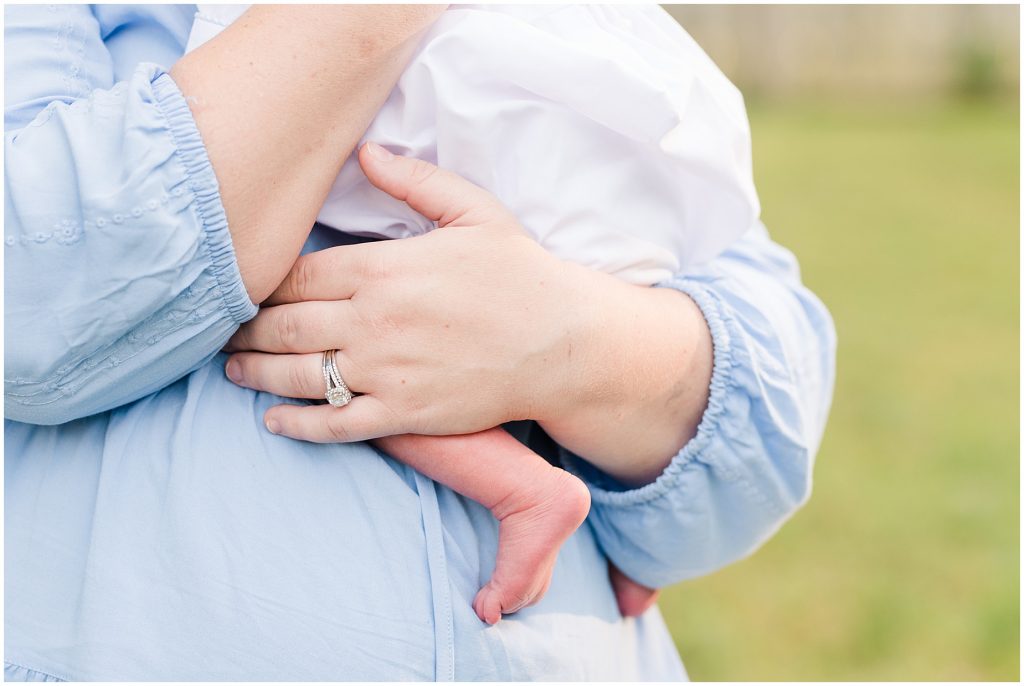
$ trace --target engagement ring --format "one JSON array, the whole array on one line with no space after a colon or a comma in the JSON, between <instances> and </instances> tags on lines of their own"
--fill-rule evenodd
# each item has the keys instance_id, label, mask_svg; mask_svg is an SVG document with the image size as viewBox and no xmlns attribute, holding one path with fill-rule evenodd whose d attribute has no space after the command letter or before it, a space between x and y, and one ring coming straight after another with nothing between
<instances>
[{"instance_id":1,"label":"engagement ring","mask_svg":"<svg viewBox=\"0 0 1024 686\"><path fill-rule=\"evenodd\" d=\"M342 407L348 404L353 398L353 394L342 379L337 367L335 356L337 350L324 350L323 355L322 369L326 386L325 398L333 407Z\"/></svg>"}]
</instances>

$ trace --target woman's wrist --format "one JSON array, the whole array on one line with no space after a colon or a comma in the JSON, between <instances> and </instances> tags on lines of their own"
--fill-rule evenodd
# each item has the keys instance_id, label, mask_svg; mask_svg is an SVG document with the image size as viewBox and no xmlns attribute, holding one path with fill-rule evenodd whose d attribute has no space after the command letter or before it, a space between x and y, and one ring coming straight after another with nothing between
<instances>
[{"instance_id":1,"label":"woman's wrist","mask_svg":"<svg viewBox=\"0 0 1024 686\"><path fill-rule=\"evenodd\" d=\"M566 292L572 294L573 317L568 318L571 354L556 379L562 387L550 391L538 421L557 442L629 486L653 482L696 431L708 400L713 359L711 335L700 309L688 296L672 289L644 288L627 284L613 277L580 266L565 263Z\"/></svg>"}]
</instances>

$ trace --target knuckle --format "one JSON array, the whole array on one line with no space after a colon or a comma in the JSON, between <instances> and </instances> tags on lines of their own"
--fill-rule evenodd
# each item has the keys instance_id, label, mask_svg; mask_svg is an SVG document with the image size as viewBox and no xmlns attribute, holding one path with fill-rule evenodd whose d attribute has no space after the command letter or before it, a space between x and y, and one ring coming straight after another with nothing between
<instances>
[{"instance_id":1,"label":"knuckle","mask_svg":"<svg viewBox=\"0 0 1024 686\"><path fill-rule=\"evenodd\" d=\"M383 425L386 431L387 435L398 435L404 433L403 426L399 413L388 407L381 419Z\"/></svg>"},{"instance_id":2,"label":"knuckle","mask_svg":"<svg viewBox=\"0 0 1024 686\"><path fill-rule=\"evenodd\" d=\"M434 423L431 417L432 408L426 407L419 403L414 401L404 403L401 409L389 408L388 417L388 428L396 433L429 434Z\"/></svg>"},{"instance_id":3,"label":"knuckle","mask_svg":"<svg viewBox=\"0 0 1024 686\"><path fill-rule=\"evenodd\" d=\"M281 342L288 350L294 350L299 343L301 332L300 324L296 315L291 308L283 307L279 315L278 324L278 331Z\"/></svg>"},{"instance_id":4,"label":"knuckle","mask_svg":"<svg viewBox=\"0 0 1024 686\"><path fill-rule=\"evenodd\" d=\"M241 325L232 336L230 343L235 350L246 350L251 347L250 332L251 332L252 324L247 322L247 323Z\"/></svg>"},{"instance_id":5,"label":"knuckle","mask_svg":"<svg viewBox=\"0 0 1024 686\"><path fill-rule=\"evenodd\" d=\"M375 347L366 349L365 353L379 355L382 350L390 349L392 342L388 337L399 329L399 322L404 318L401 312L402 304L394 299L388 299L387 303L368 303L363 307L354 308L354 326L360 330L362 338L360 342L375 341Z\"/></svg>"},{"instance_id":6,"label":"knuckle","mask_svg":"<svg viewBox=\"0 0 1024 686\"><path fill-rule=\"evenodd\" d=\"M379 340L383 340L399 332L401 328L399 323L395 317L390 313L386 312L381 312L370 321L370 326L373 336Z\"/></svg>"},{"instance_id":7,"label":"knuckle","mask_svg":"<svg viewBox=\"0 0 1024 686\"><path fill-rule=\"evenodd\" d=\"M300 395L300 397L316 397L318 394L314 391L309 372L304 365L298 364L290 364L288 367L288 377L289 387L295 389Z\"/></svg>"},{"instance_id":8,"label":"knuckle","mask_svg":"<svg viewBox=\"0 0 1024 686\"><path fill-rule=\"evenodd\" d=\"M422 160L414 160L409 172L408 188L405 199L409 203L413 205L421 204L426 202L430 193L433 178L439 171L437 167L429 163Z\"/></svg>"},{"instance_id":9,"label":"knuckle","mask_svg":"<svg viewBox=\"0 0 1024 686\"><path fill-rule=\"evenodd\" d=\"M390 277L392 272L390 268L390 263L380 251L366 251L360 257L357 268L360 274L368 280L372 280L386 282Z\"/></svg>"},{"instance_id":10,"label":"knuckle","mask_svg":"<svg viewBox=\"0 0 1024 686\"><path fill-rule=\"evenodd\" d=\"M387 255L381 251L375 251L367 256L367 272L375 278L383 282L389 282L398 273L396 270L396 261L393 259L389 259Z\"/></svg>"},{"instance_id":11,"label":"knuckle","mask_svg":"<svg viewBox=\"0 0 1024 686\"><path fill-rule=\"evenodd\" d=\"M352 441L353 437L351 432L346 426L339 412L331 412L325 414L323 422L325 435L333 442L347 443Z\"/></svg>"},{"instance_id":12,"label":"knuckle","mask_svg":"<svg viewBox=\"0 0 1024 686\"><path fill-rule=\"evenodd\" d=\"M423 160L419 159L414 159L409 172L411 185L416 186L421 186L429 181L438 171L438 167Z\"/></svg>"},{"instance_id":13,"label":"knuckle","mask_svg":"<svg viewBox=\"0 0 1024 686\"><path fill-rule=\"evenodd\" d=\"M372 431L374 435L385 436L392 436L410 433L409 428L412 423L400 421L400 414L382 403L373 419Z\"/></svg>"},{"instance_id":14,"label":"knuckle","mask_svg":"<svg viewBox=\"0 0 1024 686\"><path fill-rule=\"evenodd\" d=\"M296 300L306 300L312 291L312 286L314 278L314 270L313 261L307 257L304 256L297 259L291 272L289 277L290 281L289 286Z\"/></svg>"}]
</instances>

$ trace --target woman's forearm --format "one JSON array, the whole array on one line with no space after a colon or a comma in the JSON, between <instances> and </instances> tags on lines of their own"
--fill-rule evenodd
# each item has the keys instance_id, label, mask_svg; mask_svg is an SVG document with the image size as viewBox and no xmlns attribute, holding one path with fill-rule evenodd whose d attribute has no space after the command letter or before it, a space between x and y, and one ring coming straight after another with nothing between
<instances>
[{"instance_id":1,"label":"woman's forearm","mask_svg":"<svg viewBox=\"0 0 1024 686\"><path fill-rule=\"evenodd\" d=\"M294 5L253 7L217 37L180 59L170 73L188 100L216 174L242 277L252 301L262 302L282 280L296 258L337 173L392 88L413 50L420 34L443 10L442 6Z\"/></svg>"},{"instance_id":2,"label":"woman's forearm","mask_svg":"<svg viewBox=\"0 0 1024 686\"><path fill-rule=\"evenodd\" d=\"M566 264L568 277L576 286L580 313L571 338L573 354L567 354L566 377L560 383L571 392L559 394L549 419L540 421L543 427L560 444L626 484L635 486L653 481L695 433L708 401L713 360L711 335L701 311L687 295L671 289L637 287L577 265Z\"/></svg>"}]
</instances>

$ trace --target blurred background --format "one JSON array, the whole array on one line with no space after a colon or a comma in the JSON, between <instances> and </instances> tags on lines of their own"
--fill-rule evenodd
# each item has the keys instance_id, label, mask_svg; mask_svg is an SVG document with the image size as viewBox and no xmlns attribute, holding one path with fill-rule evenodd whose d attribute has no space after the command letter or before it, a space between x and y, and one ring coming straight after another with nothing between
<instances>
[{"instance_id":1,"label":"blurred background","mask_svg":"<svg viewBox=\"0 0 1024 686\"><path fill-rule=\"evenodd\" d=\"M752 128L755 175L768 230L800 258L805 283L831 308L839 335L838 376L831 418L815 469L815 490L810 502L758 553L713 575L667 589L660 604L693 680L1015 680L1019 678L1019 242L1020 215L1019 10L1018 6L671 6L667 8L745 94Z\"/></svg>"}]
</instances>

